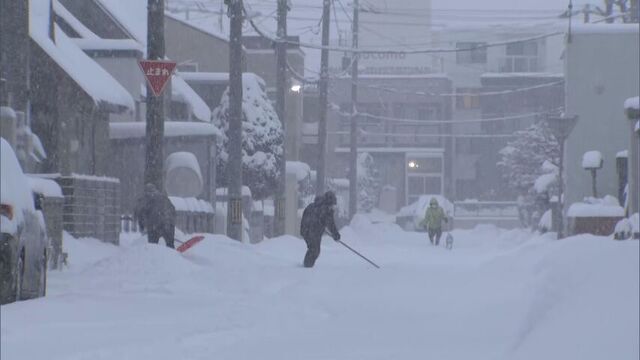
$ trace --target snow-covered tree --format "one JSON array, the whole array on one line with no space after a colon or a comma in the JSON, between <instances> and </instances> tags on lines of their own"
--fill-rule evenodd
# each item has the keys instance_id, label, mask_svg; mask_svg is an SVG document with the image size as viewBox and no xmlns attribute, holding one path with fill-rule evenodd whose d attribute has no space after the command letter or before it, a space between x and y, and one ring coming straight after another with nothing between
<instances>
[{"instance_id":1,"label":"snow-covered tree","mask_svg":"<svg viewBox=\"0 0 640 360\"><path fill-rule=\"evenodd\" d=\"M508 186L522 194L527 192L532 188L537 178L546 173L542 165L547 161L551 164L556 165L559 163L559 144L546 125L542 122L538 122L525 129L515 133L516 136L514 140L509 142L506 147L500 150L501 159L497 164L502 173L503 177L507 182Z\"/></svg>"},{"instance_id":2,"label":"snow-covered tree","mask_svg":"<svg viewBox=\"0 0 640 360\"><path fill-rule=\"evenodd\" d=\"M243 183L250 188L255 199L263 199L273 194L277 188L277 181L280 171L277 165L283 153L283 130L279 119L273 107L264 90L264 83L262 79L252 74L243 74L243 101L242 105L243 115L243 137L242 145L243 167ZM227 186L229 180L226 173L226 167L228 160L228 138L227 133L229 129L229 89L223 94L220 104L213 112L213 122L223 131L223 136L217 144L218 153L217 166L217 186Z\"/></svg>"},{"instance_id":3,"label":"snow-covered tree","mask_svg":"<svg viewBox=\"0 0 640 360\"><path fill-rule=\"evenodd\" d=\"M358 211L366 212L370 212L377 204L380 191L380 183L379 172L371 155L367 153L362 153L358 155L357 163L358 167L358 188Z\"/></svg>"}]
</instances>

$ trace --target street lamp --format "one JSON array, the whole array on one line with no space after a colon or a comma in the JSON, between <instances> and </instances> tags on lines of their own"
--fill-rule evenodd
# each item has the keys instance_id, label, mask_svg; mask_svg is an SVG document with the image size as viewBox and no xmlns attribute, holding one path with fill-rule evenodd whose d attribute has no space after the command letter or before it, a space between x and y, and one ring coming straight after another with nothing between
<instances>
[{"instance_id":1,"label":"street lamp","mask_svg":"<svg viewBox=\"0 0 640 360\"><path fill-rule=\"evenodd\" d=\"M578 120L578 116L567 117L563 115L560 116L547 116L545 121L553 135L557 140L560 146L560 151L558 179L558 186L559 190L558 203L559 208L555 215L556 215L553 223L557 225L558 239L564 238L564 226L563 222L564 204L564 181L563 177L564 165L564 153L565 143L569 135L575 126Z\"/></svg>"},{"instance_id":2,"label":"street lamp","mask_svg":"<svg viewBox=\"0 0 640 360\"><path fill-rule=\"evenodd\" d=\"M602 154L598 151L587 151L583 156L582 165L583 169L590 171L592 179L592 194L594 198L597 198L597 187L596 182L597 170L602 169L604 161Z\"/></svg>"}]
</instances>

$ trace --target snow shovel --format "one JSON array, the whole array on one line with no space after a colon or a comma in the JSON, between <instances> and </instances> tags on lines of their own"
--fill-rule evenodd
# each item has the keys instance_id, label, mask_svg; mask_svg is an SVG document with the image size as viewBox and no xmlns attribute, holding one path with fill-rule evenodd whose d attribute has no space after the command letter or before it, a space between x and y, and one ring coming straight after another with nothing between
<instances>
[{"instance_id":1,"label":"snow shovel","mask_svg":"<svg viewBox=\"0 0 640 360\"><path fill-rule=\"evenodd\" d=\"M188 240L183 242L179 240L175 239L174 241L175 241L181 244L175 249L179 252L183 253L204 239L204 236L200 235L197 235Z\"/></svg>"},{"instance_id":2,"label":"snow shovel","mask_svg":"<svg viewBox=\"0 0 640 360\"><path fill-rule=\"evenodd\" d=\"M367 258L349 246L340 240L337 240L337 242L341 244L354 253L362 258L375 267L379 269L380 267L372 261Z\"/></svg>"}]
</instances>

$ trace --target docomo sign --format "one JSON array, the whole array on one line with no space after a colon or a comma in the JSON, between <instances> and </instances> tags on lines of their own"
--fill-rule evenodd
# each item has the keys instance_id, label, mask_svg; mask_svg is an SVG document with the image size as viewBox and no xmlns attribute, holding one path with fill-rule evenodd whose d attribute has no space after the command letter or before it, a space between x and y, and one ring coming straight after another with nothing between
<instances>
[{"instance_id":1,"label":"docomo sign","mask_svg":"<svg viewBox=\"0 0 640 360\"><path fill-rule=\"evenodd\" d=\"M164 90L168 82L176 67L176 62L155 60L141 60L139 63L140 67L144 74L148 84L151 88L154 95L156 96L160 96Z\"/></svg>"}]
</instances>

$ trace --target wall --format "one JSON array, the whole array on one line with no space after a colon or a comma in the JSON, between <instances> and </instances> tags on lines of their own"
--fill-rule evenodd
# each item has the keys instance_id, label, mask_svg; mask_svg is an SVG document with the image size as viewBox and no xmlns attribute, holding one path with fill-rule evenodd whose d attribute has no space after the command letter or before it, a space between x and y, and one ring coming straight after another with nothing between
<instances>
[{"instance_id":1,"label":"wall","mask_svg":"<svg viewBox=\"0 0 640 360\"><path fill-rule=\"evenodd\" d=\"M566 205L578 201L591 194L591 179L588 172L582 169L581 160L584 152L591 150L600 150L604 157L604 167L598 171L598 191L601 196L608 195L617 196L616 161L616 153L629 148L629 121L625 117L623 105L627 98L637 96L640 86L638 25L605 24L607 25L586 25L574 28L572 42L567 45L566 62L566 112L568 116L579 115L578 123L568 139L565 158L567 191Z\"/></svg>"},{"instance_id":2,"label":"wall","mask_svg":"<svg viewBox=\"0 0 640 360\"><path fill-rule=\"evenodd\" d=\"M110 139L111 155L108 171L109 176L120 179L122 195L122 213L127 214L133 213L137 199L142 195L144 170L144 138L132 138L128 139ZM164 148L164 159L173 152L184 151L193 153L198 160L204 182L203 193L197 197L215 203L215 141L213 137L201 136L183 136L181 137L165 137Z\"/></svg>"},{"instance_id":3,"label":"wall","mask_svg":"<svg viewBox=\"0 0 640 360\"><path fill-rule=\"evenodd\" d=\"M165 33L166 55L173 60L179 63L184 62L192 62L197 63L197 71L204 72L228 72L229 66L229 49L228 42L170 17L165 15ZM195 47L193 44L199 44Z\"/></svg>"}]
</instances>

